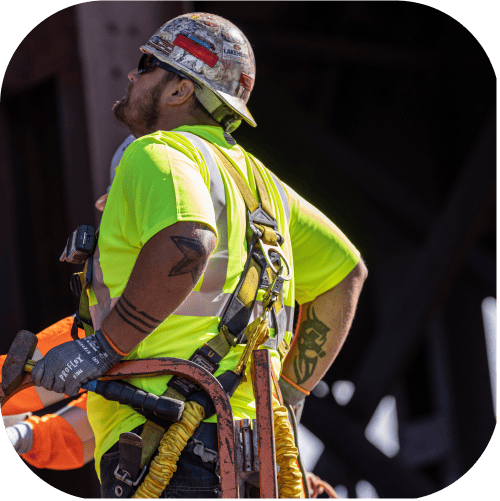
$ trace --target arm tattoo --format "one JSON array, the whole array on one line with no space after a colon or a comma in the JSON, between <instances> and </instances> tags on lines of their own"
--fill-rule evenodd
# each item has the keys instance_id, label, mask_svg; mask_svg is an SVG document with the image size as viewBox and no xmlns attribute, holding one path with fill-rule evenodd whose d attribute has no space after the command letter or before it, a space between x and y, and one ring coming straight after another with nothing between
<instances>
[{"instance_id":1,"label":"arm tattoo","mask_svg":"<svg viewBox=\"0 0 500 501\"><path fill-rule=\"evenodd\" d=\"M312 376L316 368L318 360L327 354L321 349L325 343L327 338L327 333L331 330L326 325L317 318L312 305L309 305L307 312L307 319L300 324L298 336L298 352L294 360L294 370L298 385L304 383Z\"/></svg>"},{"instance_id":2,"label":"arm tattoo","mask_svg":"<svg viewBox=\"0 0 500 501\"><path fill-rule=\"evenodd\" d=\"M184 257L171 269L169 276L176 276L190 273L193 281L193 286L197 283L202 273L207 259L202 259L206 254L204 245L197 240L178 236L172 236L171 238L177 247L182 253Z\"/></svg>"},{"instance_id":3,"label":"arm tattoo","mask_svg":"<svg viewBox=\"0 0 500 501\"><path fill-rule=\"evenodd\" d=\"M142 334L149 334L158 327L161 322L142 311L138 311L135 305L134 305L122 294L115 307L115 310L122 320L133 327Z\"/></svg>"}]
</instances>

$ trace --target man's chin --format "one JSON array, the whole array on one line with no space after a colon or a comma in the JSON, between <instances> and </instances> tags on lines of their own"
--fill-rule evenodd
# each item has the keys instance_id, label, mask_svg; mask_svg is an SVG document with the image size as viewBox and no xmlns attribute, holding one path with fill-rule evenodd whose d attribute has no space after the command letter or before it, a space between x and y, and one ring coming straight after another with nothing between
<instances>
[{"instance_id":1,"label":"man's chin","mask_svg":"<svg viewBox=\"0 0 500 501\"><path fill-rule=\"evenodd\" d=\"M115 102L115 103L112 108L113 113L116 120L121 123L127 126L127 122L126 113L127 103L122 100Z\"/></svg>"},{"instance_id":2,"label":"man's chin","mask_svg":"<svg viewBox=\"0 0 500 501\"><path fill-rule=\"evenodd\" d=\"M112 107L112 110L116 118L117 117L118 119L118 116L123 116L125 107L126 107L126 103L124 100L120 100L115 102Z\"/></svg>"}]
</instances>

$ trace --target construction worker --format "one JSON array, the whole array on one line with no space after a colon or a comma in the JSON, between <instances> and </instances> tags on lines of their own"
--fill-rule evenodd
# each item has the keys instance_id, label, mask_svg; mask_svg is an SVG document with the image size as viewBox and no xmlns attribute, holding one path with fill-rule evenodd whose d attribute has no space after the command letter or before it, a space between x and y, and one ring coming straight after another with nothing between
<instances>
[{"instance_id":1,"label":"construction worker","mask_svg":"<svg viewBox=\"0 0 500 501\"><path fill-rule=\"evenodd\" d=\"M141 49L143 53L137 69L130 71L126 97L113 106L115 116L137 139L126 150L109 193L93 257L91 281L84 283L92 324L81 318L87 337L52 348L37 364L31 373L35 385L60 394L76 395L84 382L99 377L120 360L162 357L191 358L200 347L223 335L236 344L219 360L214 376L235 367L244 350L244 336L240 336L239 319L229 314L236 296L256 320L262 314L265 283L283 279L271 320L271 339L265 342L285 400L294 406L300 406L305 397L327 371L342 346L351 324L357 302L367 271L356 249L332 222L282 182L251 155L237 145L231 134L243 120L255 127L256 123L246 107L255 79L255 65L251 47L244 35L230 22L210 14L198 13L181 15L163 25ZM87 414L95 436L95 461L103 496L124 491L116 488L119 459L118 439L123 432L143 433L147 426L146 418L129 407L88 394ZM194 445L200 443L205 451L217 451L216 416L210 416L197 429L177 462L175 472L162 497L218 497L217 462L205 460ZM237 289L255 268L249 257L255 248L247 243L249 225L267 261L258 275L258 297L243 299ZM231 401L234 419L254 419L257 411L249 377L237 387ZM132 379L131 384L157 395L163 394L170 376ZM291 344L295 299L300 305L297 334ZM247 211L249 197L262 202L254 212ZM266 248L279 257L275 267Z\"/></svg>"}]
</instances>

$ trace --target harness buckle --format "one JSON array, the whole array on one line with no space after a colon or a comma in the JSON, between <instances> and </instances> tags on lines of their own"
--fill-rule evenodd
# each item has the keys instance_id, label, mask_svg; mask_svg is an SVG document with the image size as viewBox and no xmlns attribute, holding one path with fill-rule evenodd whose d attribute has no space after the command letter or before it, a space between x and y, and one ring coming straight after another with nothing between
<instances>
[{"instance_id":1,"label":"harness buckle","mask_svg":"<svg viewBox=\"0 0 500 501\"><path fill-rule=\"evenodd\" d=\"M271 269L276 273L281 276L284 281L289 281L292 277L293 273L282 249L278 246L267 245L259 238L260 247L265 258L266 262ZM282 276L281 274L283 267L281 266L277 271L272 263L268 252L273 252L279 255L279 256L284 262L286 266L287 270L287 276Z\"/></svg>"},{"instance_id":2,"label":"harness buckle","mask_svg":"<svg viewBox=\"0 0 500 501\"><path fill-rule=\"evenodd\" d=\"M262 300L262 304L265 314L269 311L277 300L279 295L281 292L285 279L281 274L283 267L282 265L273 281L269 286L264 295Z\"/></svg>"},{"instance_id":3,"label":"harness buckle","mask_svg":"<svg viewBox=\"0 0 500 501\"><path fill-rule=\"evenodd\" d=\"M257 209L253 212L248 211L248 220L249 226L252 231L252 239L261 239L263 235L262 231L257 227L256 228L255 223L267 226L272 228L276 234L278 243L280 245L284 242L284 238L279 232L278 226L276 220L267 214L262 208L260 202Z\"/></svg>"},{"instance_id":4,"label":"harness buckle","mask_svg":"<svg viewBox=\"0 0 500 501\"><path fill-rule=\"evenodd\" d=\"M117 479L131 487L136 487L142 479L147 469L147 465L144 466L140 474L136 480L134 482L131 478L127 478L131 476L130 475L127 471L124 471L122 475L119 472L119 466L118 464L114 472L114 475Z\"/></svg>"}]
</instances>

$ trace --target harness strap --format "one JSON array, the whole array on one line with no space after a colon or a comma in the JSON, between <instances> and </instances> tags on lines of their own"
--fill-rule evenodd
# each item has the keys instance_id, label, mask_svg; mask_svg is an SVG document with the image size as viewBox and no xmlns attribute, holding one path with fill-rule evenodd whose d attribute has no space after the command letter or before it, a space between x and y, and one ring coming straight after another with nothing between
<instances>
[{"instance_id":1,"label":"harness strap","mask_svg":"<svg viewBox=\"0 0 500 501\"><path fill-rule=\"evenodd\" d=\"M276 277L276 270L267 266L265 260L260 260L254 249L250 247L249 252L250 259L247 265L247 269L243 271L242 279L229 303L221 321L220 327L239 337L241 342L241 338L250 316L259 286L262 282L263 274L267 270L268 279L272 283ZM265 214L271 218L274 225L276 220L265 184L261 174L254 160L250 157L250 162L256 183L261 202L260 206L247 184L231 162L220 150L217 146L209 143L214 152L233 179L241 193L250 215L261 207ZM283 319L283 294L281 290L272 312L275 317L275 338L271 338L264 344L278 351L281 356L286 356L288 345L284 339L285 333L285 326L279 321ZM262 239L266 244L274 246L279 245L279 238L276 230L265 224L253 223L263 234ZM285 343L279 350L280 344ZM228 316L230 321L225 321Z\"/></svg>"},{"instance_id":2,"label":"harness strap","mask_svg":"<svg viewBox=\"0 0 500 501\"><path fill-rule=\"evenodd\" d=\"M220 325L219 333L193 354L190 360L199 363L213 373L217 370L219 361L223 359L236 344L243 341L244 331L247 326L256 298L260 283L266 270L271 284L276 276L275 270L267 266L264 258L258 259L254 254L255 241L250 247L248 260L240 282L227 307ZM207 142L217 157L234 180L241 194L247 208L251 214L260 209L265 211L264 216L270 217L275 225L274 212L261 174L251 158L251 165L261 202L260 206L246 182L234 166L216 146ZM160 444L166 429L159 426L147 420L141 434L144 444L142 452L141 467L147 464ZM197 390L197 385L186 379L174 376L167 384L167 388L163 395L185 401L188 395ZM284 315L282 291L273 310L275 315L276 333L280 334L279 338L272 339L270 345L282 355L286 355L289 346L284 339L284 329L278 329L278 316L280 312ZM278 236L272 228L264 224L254 224L262 233L262 240L268 245L278 245ZM214 352L217 366L211 366L203 354L207 355L207 349ZM231 331L223 321L225 316L230 318ZM236 308L231 308L236 302Z\"/></svg>"},{"instance_id":3,"label":"harness strap","mask_svg":"<svg viewBox=\"0 0 500 501\"><path fill-rule=\"evenodd\" d=\"M94 334L94 330L90 313L89 300L87 289L90 285L93 260L92 256L86 260L84 270L74 275L77 275L80 282L81 289L79 305L78 309L75 315L75 318L72 330L72 336L74 339L78 339L78 327L82 328L85 332L85 337Z\"/></svg>"},{"instance_id":4,"label":"harness strap","mask_svg":"<svg viewBox=\"0 0 500 501\"><path fill-rule=\"evenodd\" d=\"M274 222L276 221L273 208L262 176L253 159L250 157L250 164L255 180L259 196L261 201L260 205L243 177L229 159L223 154L218 146L212 143L208 143L225 168L231 176L238 188L241 194L247 208L251 214L258 210L260 206L267 216ZM264 233L262 240L269 245L277 245L278 239L275 230L268 226L263 224L254 224Z\"/></svg>"}]
</instances>

